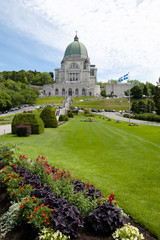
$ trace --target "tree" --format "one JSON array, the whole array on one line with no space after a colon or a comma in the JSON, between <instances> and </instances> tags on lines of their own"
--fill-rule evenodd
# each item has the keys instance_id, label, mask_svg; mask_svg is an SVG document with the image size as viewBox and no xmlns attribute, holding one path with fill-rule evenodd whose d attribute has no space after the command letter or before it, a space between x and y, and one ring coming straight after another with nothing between
<instances>
[{"instance_id":1,"label":"tree","mask_svg":"<svg viewBox=\"0 0 160 240\"><path fill-rule=\"evenodd\" d=\"M6 93L10 96L11 100L12 106L13 107L19 106L25 103L25 99L23 95L22 96L21 92L15 91L9 89L5 91L7 92Z\"/></svg>"},{"instance_id":2,"label":"tree","mask_svg":"<svg viewBox=\"0 0 160 240\"><path fill-rule=\"evenodd\" d=\"M138 101L135 101L132 103L131 110L133 113L139 113L138 105Z\"/></svg>"},{"instance_id":3,"label":"tree","mask_svg":"<svg viewBox=\"0 0 160 240\"><path fill-rule=\"evenodd\" d=\"M146 83L143 88L143 94L146 96L150 95L149 94L149 89Z\"/></svg>"},{"instance_id":4,"label":"tree","mask_svg":"<svg viewBox=\"0 0 160 240\"><path fill-rule=\"evenodd\" d=\"M142 100L141 99L138 103L138 105L139 113L143 113L147 112L147 107L146 103Z\"/></svg>"},{"instance_id":5,"label":"tree","mask_svg":"<svg viewBox=\"0 0 160 240\"><path fill-rule=\"evenodd\" d=\"M160 88L159 87L155 87L155 91L154 98L153 98L155 103L156 111L159 116L160 114Z\"/></svg>"},{"instance_id":6,"label":"tree","mask_svg":"<svg viewBox=\"0 0 160 240\"><path fill-rule=\"evenodd\" d=\"M100 88L104 88L107 83L108 82L97 82L97 85L100 85Z\"/></svg>"},{"instance_id":7,"label":"tree","mask_svg":"<svg viewBox=\"0 0 160 240\"><path fill-rule=\"evenodd\" d=\"M37 96L32 89L26 89L21 92L25 99L25 103L30 104L36 103L35 102L37 98Z\"/></svg>"},{"instance_id":8,"label":"tree","mask_svg":"<svg viewBox=\"0 0 160 240\"><path fill-rule=\"evenodd\" d=\"M152 100L148 100L147 105L147 112L150 113L151 113L153 110L154 112L155 104Z\"/></svg>"},{"instance_id":9,"label":"tree","mask_svg":"<svg viewBox=\"0 0 160 240\"><path fill-rule=\"evenodd\" d=\"M107 96L105 90L102 90L101 92L101 96L106 97Z\"/></svg>"},{"instance_id":10,"label":"tree","mask_svg":"<svg viewBox=\"0 0 160 240\"><path fill-rule=\"evenodd\" d=\"M137 85L135 86L132 88L131 87L130 93L131 91L131 96L136 99L140 99L142 97L143 93L143 91L141 87Z\"/></svg>"},{"instance_id":11,"label":"tree","mask_svg":"<svg viewBox=\"0 0 160 240\"><path fill-rule=\"evenodd\" d=\"M149 91L149 95L154 95L155 93L155 88L156 86L149 82L146 82L146 84L148 87Z\"/></svg>"},{"instance_id":12,"label":"tree","mask_svg":"<svg viewBox=\"0 0 160 240\"><path fill-rule=\"evenodd\" d=\"M58 122L56 118L55 114L52 109L51 107L45 107L41 113L40 116L44 123L44 127L49 128L57 128L58 126Z\"/></svg>"},{"instance_id":13,"label":"tree","mask_svg":"<svg viewBox=\"0 0 160 240\"><path fill-rule=\"evenodd\" d=\"M129 90L128 88L125 92L124 90L125 96L129 96Z\"/></svg>"},{"instance_id":14,"label":"tree","mask_svg":"<svg viewBox=\"0 0 160 240\"><path fill-rule=\"evenodd\" d=\"M138 101L134 101L132 104L132 107L131 108L132 112L137 113L142 113L147 112L147 107L146 103L142 100Z\"/></svg>"},{"instance_id":15,"label":"tree","mask_svg":"<svg viewBox=\"0 0 160 240\"><path fill-rule=\"evenodd\" d=\"M6 92L0 91L0 111L9 110L10 109L12 105L11 102L11 98L10 97Z\"/></svg>"},{"instance_id":16,"label":"tree","mask_svg":"<svg viewBox=\"0 0 160 240\"><path fill-rule=\"evenodd\" d=\"M51 76L51 78L54 78L54 73L53 72L49 72L49 73Z\"/></svg>"}]
</instances>

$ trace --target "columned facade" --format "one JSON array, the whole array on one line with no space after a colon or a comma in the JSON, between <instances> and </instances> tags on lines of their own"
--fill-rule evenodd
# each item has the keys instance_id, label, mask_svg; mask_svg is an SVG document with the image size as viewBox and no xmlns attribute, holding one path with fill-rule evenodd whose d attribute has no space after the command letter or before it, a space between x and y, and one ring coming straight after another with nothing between
<instances>
[{"instance_id":1,"label":"columned facade","mask_svg":"<svg viewBox=\"0 0 160 240\"><path fill-rule=\"evenodd\" d=\"M69 44L65 51L64 56L61 63L61 68L55 69L55 81L56 83L52 85L44 85L42 93L45 95L50 96L99 96L100 94L100 86L96 85L97 81L97 68L93 65L90 64L90 61L86 47L81 43L80 43L78 38L76 34L73 43Z\"/></svg>"}]
</instances>

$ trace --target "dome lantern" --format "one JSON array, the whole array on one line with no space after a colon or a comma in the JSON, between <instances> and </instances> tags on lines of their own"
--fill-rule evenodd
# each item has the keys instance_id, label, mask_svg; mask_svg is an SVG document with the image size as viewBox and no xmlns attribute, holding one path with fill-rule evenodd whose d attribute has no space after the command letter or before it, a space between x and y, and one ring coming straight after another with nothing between
<instances>
[{"instance_id":1,"label":"dome lantern","mask_svg":"<svg viewBox=\"0 0 160 240\"><path fill-rule=\"evenodd\" d=\"M74 38L74 41L68 45L65 51L64 56L65 57L72 55L79 55L81 56L88 57L88 53L86 48L83 43L79 42L79 37L78 39L77 32Z\"/></svg>"}]
</instances>

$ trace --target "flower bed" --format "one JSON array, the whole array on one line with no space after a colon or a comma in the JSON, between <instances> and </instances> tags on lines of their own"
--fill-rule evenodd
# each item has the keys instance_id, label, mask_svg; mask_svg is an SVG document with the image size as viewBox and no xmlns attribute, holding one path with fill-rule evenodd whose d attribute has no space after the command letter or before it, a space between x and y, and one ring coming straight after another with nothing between
<instances>
[{"instance_id":1,"label":"flower bed","mask_svg":"<svg viewBox=\"0 0 160 240\"><path fill-rule=\"evenodd\" d=\"M2 224L1 233L3 237L16 226L24 221L36 228L40 235L39 239L73 239L77 238L79 230L80 231L88 226L94 233L106 236L111 236L118 229L124 225L124 219L115 199L115 195L111 194L109 197L105 197L102 193L91 184L85 184L80 180L72 177L69 171L60 170L54 166L52 168L43 156L38 158L34 161L28 159L23 155L21 155L17 158L11 150L6 147L2 147L0 153L0 161L7 163L0 172L0 180L6 188L12 201L12 204L6 213L2 217ZM143 239L140 234L137 239ZM52 238L45 238L45 236L52 236Z\"/></svg>"}]
</instances>

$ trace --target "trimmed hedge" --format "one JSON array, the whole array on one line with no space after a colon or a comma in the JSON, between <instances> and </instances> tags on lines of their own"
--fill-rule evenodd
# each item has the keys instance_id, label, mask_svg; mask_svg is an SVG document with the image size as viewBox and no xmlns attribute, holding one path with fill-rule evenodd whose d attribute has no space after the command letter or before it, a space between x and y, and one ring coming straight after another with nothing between
<instances>
[{"instance_id":1,"label":"trimmed hedge","mask_svg":"<svg viewBox=\"0 0 160 240\"><path fill-rule=\"evenodd\" d=\"M68 112L67 115L69 118L74 118L74 114L72 112Z\"/></svg>"},{"instance_id":2,"label":"trimmed hedge","mask_svg":"<svg viewBox=\"0 0 160 240\"><path fill-rule=\"evenodd\" d=\"M134 118L131 114L130 118L141 120L147 121L151 121L160 122L160 116L155 114L144 113L142 114L136 114L135 113ZM125 117L129 118L129 114L123 114L123 117Z\"/></svg>"},{"instance_id":3,"label":"trimmed hedge","mask_svg":"<svg viewBox=\"0 0 160 240\"><path fill-rule=\"evenodd\" d=\"M53 111L51 107L45 107L41 113L40 116L44 123L44 127L47 128L57 128L58 126L58 122L54 112Z\"/></svg>"},{"instance_id":4,"label":"trimmed hedge","mask_svg":"<svg viewBox=\"0 0 160 240\"><path fill-rule=\"evenodd\" d=\"M19 137L24 136L25 137L31 135L31 126L29 125L18 125L16 128L16 130L17 136L21 136Z\"/></svg>"},{"instance_id":5,"label":"trimmed hedge","mask_svg":"<svg viewBox=\"0 0 160 240\"><path fill-rule=\"evenodd\" d=\"M59 121L65 121L65 115L60 115L59 117Z\"/></svg>"},{"instance_id":6,"label":"trimmed hedge","mask_svg":"<svg viewBox=\"0 0 160 240\"><path fill-rule=\"evenodd\" d=\"M59 117L59 121L68 121L69 119L68 115L60 115Z\"/></svg>"},{"instance_id":7,"label":"trimmed hedge","mask_svg":"<svg viewBox=\"0 0 160 240\"><path fill-rule=\"evenodd\" d=\"M12 126L11 124L12 130L12 134L16 134L16 127L19 125L29 125L31 126L31 130L32 134L40 134L44 132L44 124L41 118L37 115L33 113L22 113L15 115L12 121Z\"/></svg>"}]
</instances>

